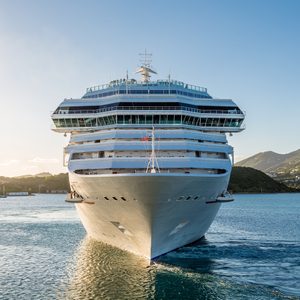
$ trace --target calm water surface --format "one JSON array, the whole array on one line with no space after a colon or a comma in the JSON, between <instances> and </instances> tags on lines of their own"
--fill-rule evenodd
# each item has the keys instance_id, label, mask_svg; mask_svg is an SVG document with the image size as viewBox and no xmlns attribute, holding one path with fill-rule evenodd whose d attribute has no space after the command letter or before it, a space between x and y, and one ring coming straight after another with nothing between
<instances>
[{"instance_id":1,"label":"calm water surface","mask_svg":"<svg viewBox=\"0 0 300 300\"><path fill-rule=\"evenodd\" d=\"M300 299L300 194L277 194L273 195L235 195L236 202L223 205L205 240L179 249L159 258L149 266L146 260L87 238L73 205L64 203L65 195L40 195L29 197L11 197L0 200L0 299Z\"/></svg>"}]
</instances>

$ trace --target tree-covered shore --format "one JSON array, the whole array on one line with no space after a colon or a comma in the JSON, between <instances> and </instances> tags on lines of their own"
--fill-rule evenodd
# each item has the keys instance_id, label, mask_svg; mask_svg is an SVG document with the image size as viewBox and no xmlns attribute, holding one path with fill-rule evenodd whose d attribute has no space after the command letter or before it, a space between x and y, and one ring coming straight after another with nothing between
<instances>
[{"instance_id":1,"label":"tree-covered shore","mask_svg":"<svg viewBox=\"0 0 300 300\"><path fill-rule=\"evenodd\" d=\"M25 192L23 191L34 193L60 193L67 192L70 190L68 178L68 174L64 173L56 175L52 175L48 173L45 173L34 176L8 177L0 177L0 195L4 189L6 193L13 192ZM233 167L228 190L234 193L273 193L292 192L296 192L297 190L290 188L285 185L274 180L262 172L252 168L244 167Z\"/></svg>"},{"instance_id":2,"label":"tree-covered shore","mask_svg":"<svg viewBox=\"0 0 300 300\"><path fill-rule=\"evenodd\" d=\"M274 180L271 177L260 171L252 168L246 167L233 167L232 171L229 185L228 190L234 193L275 193L296 192L300 191L289 187L284 184Z\"/></svg>"}]
</instances>

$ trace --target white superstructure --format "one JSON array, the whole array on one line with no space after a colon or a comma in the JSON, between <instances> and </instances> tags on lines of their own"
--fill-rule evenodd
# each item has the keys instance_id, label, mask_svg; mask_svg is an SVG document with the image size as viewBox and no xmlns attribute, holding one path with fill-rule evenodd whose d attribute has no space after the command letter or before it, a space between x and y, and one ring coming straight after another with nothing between
<instances>
[{"instance_id":1,"label":"white superstructure","mask_svg":"<svg viewBox=\"0 0 300 300\"><path fill-rule=\"evenodd\" d=\"M141 82L129 78L111 81L110 84L89 88L83 97L78 99L65 99L53 113L54 131L71 134L69 145L64 150L66 162L68 166L71 191L71 201L75 202L81 219L89 235L96 239L146 257L150 259L201 238L208 229L219 209L220 202L224 202L233 160L233 148L227 144L226 133L241 132L244 114L231 99L214 99L208 94L206 89L170 79L164 80L150 81L150 73L156 73L147 65L142 65L138 71L143 77Z\"/></svg>"}]
</instances>

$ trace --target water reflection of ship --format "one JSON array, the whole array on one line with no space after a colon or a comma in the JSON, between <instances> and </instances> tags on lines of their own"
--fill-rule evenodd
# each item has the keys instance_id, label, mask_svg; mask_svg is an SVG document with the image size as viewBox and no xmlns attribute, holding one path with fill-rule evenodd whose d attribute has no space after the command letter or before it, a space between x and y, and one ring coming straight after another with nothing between
<instances>
[{"instance_id":1,"label":"water reflection of ship","mask_svg":"<svg viewBox=\"0 0 300 300\"><path fill-rule=\"evenodd\" d=\"M69 299L161 299L178 298L178 294L185 299L192 295L198 295L192 299L201 299L201 295L207 296L207 290L212 288L208 286L216 279L208 273L213 262L208 259L194 258L189 258L185 255L182 255L182 250L165 256L149 265L149 262L140 257L106 244L101 243L87 237L83 241L76 252L76 259L75 268L71 276L70 282L66 290L64 298ZM189 251L196 244L183 248ZM211 295L215 295L215 291L211 290ZM201 264L204 272L199 269ZM199 243L206 243L203 240Z\"/></svg>"},{"instance_id":2,"label":"water reflection of ship","mask_svg":"<svg viewBox=\"0 0 300 300\"><path fill-rule=\"evenodd\" d=\"M83 240L76 253L76 258L75 269L67 288L66 295L66 299L144 299L144 296L151 293L151 286L153 269L144 258L135 255L103 243L94 240L87 237Z\"/></svg>"}]
</instances>

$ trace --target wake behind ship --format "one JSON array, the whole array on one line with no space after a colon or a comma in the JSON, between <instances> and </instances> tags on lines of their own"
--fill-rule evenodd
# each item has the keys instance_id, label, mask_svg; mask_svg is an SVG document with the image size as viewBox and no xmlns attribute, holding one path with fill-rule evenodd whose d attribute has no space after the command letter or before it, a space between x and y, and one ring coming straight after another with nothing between
<instances>
[{"instance_id":1,"label":"wake behind ship","mask_svg":"<svg viewBox=\"0 0 300 300\"><path fill-rule=\"evenodd\" d=\"M126 78L112 81L108 84L89 88L81 99L65 99L53 113L54 131L64 133L70 133L69 145L64 149L65 163L68 167L71 191L70 202L74 202L87 233L93 238L150 259L197 240L205 234L215 217L222 203L231 200L226 193L233 161L233 148L227 144L226 133L241 132L244 114L231 99L213 99L204 88L169 79L165 80L149 81L152 70L146 59L138 71L142 76L142 81Z\"/></svg>"}]
</instances>

